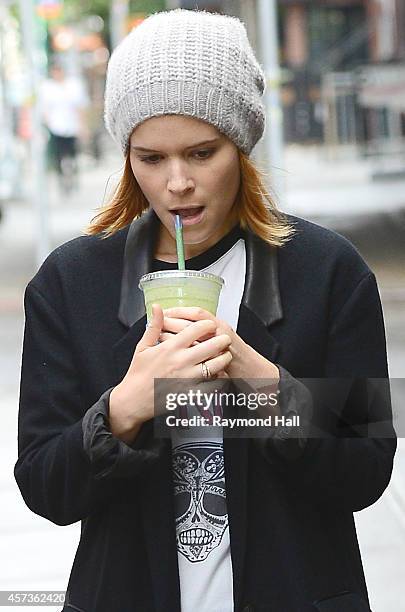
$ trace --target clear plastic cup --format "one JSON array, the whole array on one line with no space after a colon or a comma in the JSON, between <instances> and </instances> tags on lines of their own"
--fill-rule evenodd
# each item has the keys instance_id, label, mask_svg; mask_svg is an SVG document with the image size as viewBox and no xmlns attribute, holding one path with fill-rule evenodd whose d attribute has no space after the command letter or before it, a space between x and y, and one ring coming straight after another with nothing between
<instances>
[{"instance_id":1,"label":"clear plastic cup","mask_svg":"<svg viewBox=\"0 0 405 612\"><path fill-rule=\"evenodd\" d=\"M152 315L151 311L153 303L160 304L163 309L175 307L201 307L216 316L217 308L220 294L224 281L221 277L205 272L189 270L169 270L165 271L159 271L147 274L141 277L139 284L144 293L145 305L148 322Z\"/></svg>"}]
</instances>

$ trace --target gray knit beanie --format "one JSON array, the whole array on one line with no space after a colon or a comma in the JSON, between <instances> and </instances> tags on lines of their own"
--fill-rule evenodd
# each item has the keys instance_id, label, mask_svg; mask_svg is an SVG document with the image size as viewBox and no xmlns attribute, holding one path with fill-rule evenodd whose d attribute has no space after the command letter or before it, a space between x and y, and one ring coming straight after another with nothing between
<instances>
[{"instance_id":1,"label":"gray knit beanie","mask_svg":"<svg viewBox=\"0 0 405 612\"><path fill-rule=\"evenodd\" d=\"M244 24L237 18L209 12L177 9L172 11L155 13L130 32L113 52L108 66L105 96L105 123L108 131L126 155L130 135L136 126L151 117L168 114L186 115L203 120L213 125L248 155L263 134L265 122L264 106L261 100L265 85L264 75L250 45Z\"/></svg>"}]
</instances>

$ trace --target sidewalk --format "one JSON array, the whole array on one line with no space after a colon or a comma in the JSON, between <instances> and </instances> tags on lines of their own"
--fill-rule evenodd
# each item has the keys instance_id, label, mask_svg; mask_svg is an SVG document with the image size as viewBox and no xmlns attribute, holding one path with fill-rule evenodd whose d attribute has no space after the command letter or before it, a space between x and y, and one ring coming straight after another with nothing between
<instances>
[{"instance_id":1,"label":"sidewalk","mask_svg":"<svg viewBox=\"0 0 405 612\"><path fill-rule=\"evenodd\" d=\"M387 178L383 180L372 180L372 177L382 162L375 159L360 159L353 150L347 150L347 158L342 155L333 160L322 147L312 146L289 145L285 150L283 170L279 175L284 177L286 192L283 209L287 212L315 219L341 217L352 223L380 213L393 214L405 209L405 178ZM405 158L402 164L405 171Z\"/></svg>"},{"instance_id":2,"label":"sidewalk","mask_svg":"<svg viewBox=\"0 0 405 612\"><path fill-rule=\"evenodd\" d=\"M0 261L0 370L2 427L0 431L0 460L3 468L0 474L0 492L2 503L0 514L0 536L3 554L0 563L0 590L20 589L65 590L80 532L79 524L61 528L33 514L25 507L13 478L12 471L16 456L16 429L18 384L23 322L22 297L24 287L35 272L35 217L27 203L16 202L8 204L0 230L3 256ZM405 440L400 440L392 481L388 489L378 502L355 516L373 612L399 612L404 595L405 573L405 497L404 493L405 471ZM350 217L349 194L362 193L366 201L381 202L374 194L374 185L366 182L360 171L347 166L328 170L330 176L336 172L334 182L329 184L325 174L315 163L296 151L289 152L288 168L291 174L289 202L302 209L290 211L308 218L320 213L334 222L336 209L348 212L340 217L343 221ZM98 167L88 166L79 193L71 198L62 200L51 184L50 223L52 234L52 248L79 234L103 199L107 178L120 169L121 159L112 155ZM379 267L379 281L385 311L391 376L405 376L405 305L403 269L389 261ZM384 202L392 202L386 210L393 214L401 208L396 187L384 185ZM376 206L373 217L387 219L384 209ZM392 234L381 234L381 244L389 246ZM359 229L369 238L370 224L363 225ZM60 606L46 608L52 612L60 611ZM312 209L305 209L304 201L312 204ZM318 190L316 172L321 176ZM378 246L375 257L382 257ZM345 188L338 187L344 182Z\"/></svg>"}]
</instances>

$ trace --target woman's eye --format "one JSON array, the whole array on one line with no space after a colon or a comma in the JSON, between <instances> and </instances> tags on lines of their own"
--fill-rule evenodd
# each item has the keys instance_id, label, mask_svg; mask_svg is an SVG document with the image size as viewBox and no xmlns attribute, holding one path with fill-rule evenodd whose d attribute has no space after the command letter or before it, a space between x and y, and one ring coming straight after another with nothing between
<instances>
[{"instance_id":1,"label":"woman's eye","mask_svg":"<svg viewBox=\"0 0 405 612\"><path fill-rule=\"evenodd\" d=\"M211 150L200 150L196 152L196 155L198 159L206 159L210 157L210 156L213 152L212 148Z\"/></svg>"},{"instance_id":2,"label":"woman's eye","mask_svg":"<svg viewBox=\"0 0 405 612\"><path fill-rule=\"evenodd\" d=\"M154 155L152 156L144 157L140 157L140 160L143 162L149 163L153 164L158 162L160 156L158 155Z\"/></svg>"},{"instance_id":3,"label":"woman's eye","mask_svg":"<svg viewBox=\"0 0 405 612\"><path fill-rule=\"evenodd\" d=\"M203 160L207 159L211 156L214 151L215 150L209 149L207 150L199 150L193 153L194 156L199 160ZM139 158L141 161L150 164L157 164L160 160L161 156L156 154L157 155L147 156L143 156Z\"/></svg>"}]
</instances>

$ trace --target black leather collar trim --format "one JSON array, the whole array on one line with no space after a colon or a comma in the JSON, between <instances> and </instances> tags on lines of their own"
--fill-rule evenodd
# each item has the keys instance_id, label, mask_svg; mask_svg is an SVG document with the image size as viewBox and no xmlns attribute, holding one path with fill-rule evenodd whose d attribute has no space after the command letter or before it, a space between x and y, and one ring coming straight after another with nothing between
<instances>
[{"instance_id":1,"label":"black leather collar trim","mask_svg":"<svg viewBox=\"0 0 405 612\"><path fill-rule=\"evenodd\" d=\"M154 211L150 209L139 218L132 222L127 235L124 256L120 303L118 317L123 324L129 327L145 315L143 294L138 285L141 276L151 271L152 266L154 246L156 241L159 221ZM254 313L266 327L282 319L283 315L279 285L277 248L272 247L247 229L246 234L246 277L242 303Z\"/></svg>"},{"instance_id":2,"label":"black leather collar trim","mask_svg":"<svg viewBox=\"0 0 405 612\"><path fill-rule=\"evenodd\" d=\"M145 315L145 310L143 292L138 286L140 278L151 270L155 240L157 236L158 223L158 219L152 208L150 209L139 218L132 221L127 235L124 254L123 268L120 303L118 315L120 322L129 327Z\"/></svg>"},{"instance_id":3,"label":"black leather collar trim","mask_svg":"<svg viewBox=\"0 0 405 612\"><path fill-rule=\"evenodd\" d=\"M246 232L246 274L245 285L242 303L254 313L262 322L267 327L282 319L283 314L279 284L278 271L278 249L271 246L252 232L248 230Z\"/></svg>"}]
</instances>

